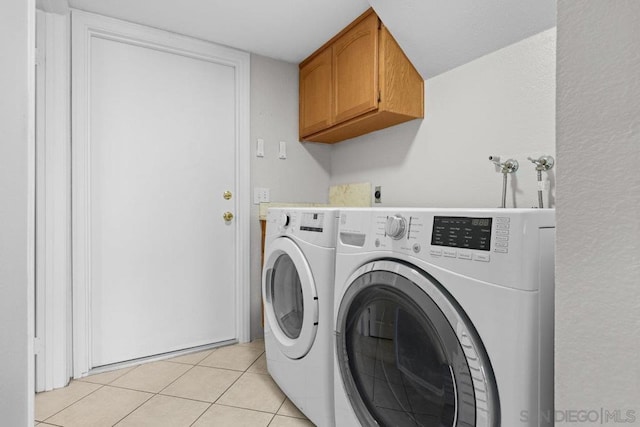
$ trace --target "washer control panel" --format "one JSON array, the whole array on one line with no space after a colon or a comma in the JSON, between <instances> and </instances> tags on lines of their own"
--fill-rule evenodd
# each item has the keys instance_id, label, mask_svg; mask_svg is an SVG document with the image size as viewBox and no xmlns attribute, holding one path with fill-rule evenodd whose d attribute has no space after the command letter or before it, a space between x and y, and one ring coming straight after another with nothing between
<instances>
[{"instance_id":1,"label":"washer control panel","mask_svg":"<svg viewBox=\"0 0 640 427\"><path fill-rule=\"evenodd\" d=\"M370 210L345 209L341 211L338 238L337 254L361 254L370 253L372 257L399 257L410 262L415 259L422 260L438 267L494 283L508 283L520 277L522 289L528 289L535 277L536 260L539 254L540 229L555 227L555 212L550 209L408 209L396 210L375 208ZM532 260L523 264L522 259Z\"/></svg>"},{"instance_id":2,"label":"washer control panel","mask_svg":"<svg viewBox=\"0 0 640 427\"><path fill-rule=\"evenodd\" d=\"M495 240L494 251L500 253L508 253L509 246L510 228L510 217L496 217L496 221Z\"/></svg>"},{"instance_id":3,"label":"washer control panel","mask_svg":"<svg viewBox=\"0 0 640 427\"><path fill-rule=\"evenodd\" d=\"M312 211L290 210L281 210L276 214L271 215L274 217L280 231L286 233L288 229L319 233L323 233L327 226L325 216L327 214L331 215L332 212Z\"/></svg>"},{"instance_id":4,"label":"washer control panel","mask_svg":"<svg viewBox=\"0 0 640 427\"><path fill-rule=\"evenodd\" d=\"M431 239L431 245L435 246L452 247L464 249L472 249L486 251L490 251L491 235L491 226L494 218L489 217L465 217L443 216L434 216Z\"/></svg>"},{"instance_id":5,"label":"washer control panel","mask_svg":"<svg viewBox=\"0 0 640 427\"><path fill-rule=\"evenodd\" d=\"M298 239L324 247L335 247L337 235L337 219L339 214L339 210L334 208L269 208L267 215L267 226L265 236L265 243L278 236L287 236Z\"/></svg>"},{"instance_id":6,"label":"washer control panel","mask_svg":"<svg viewBox=\"0 0 640 427\"><path fill-rule=\"evenodd\" d=\"M511 234L512 228L522 226L518 215L503 214L498 210L485 210L477 209L462 213L451 210L438 210L431 213L422 212L427 210L403 211L398 213L381 210L373 210L367 214L360 212L344 212L344 216L341 220L341 231L343 235L343 242L360 246L356 242L360 241L364 245L372 244L375 249L382 250L389 249L428 259L456 259L462 262L471 261L489 263L508 255L514 244ZM370 228L363 224L354 223L353 227L349 226L349 216L364 216L368 218ZM374 238L370 243L355 237L368 235L367 240Z\"/></svg>"},{"instance_id":7,"label":"washer control panel","mask_svg":"<svg viewBox=\"0 0 640 427\"><path fill-rule=\"evenodd\" d=\"M324 230L325 218L324 220L325 213L319 212L313 211L315 212L302 212L300 220L300 230L304 231L315 232L323 232Z\"/></svg>"}]
</instances>

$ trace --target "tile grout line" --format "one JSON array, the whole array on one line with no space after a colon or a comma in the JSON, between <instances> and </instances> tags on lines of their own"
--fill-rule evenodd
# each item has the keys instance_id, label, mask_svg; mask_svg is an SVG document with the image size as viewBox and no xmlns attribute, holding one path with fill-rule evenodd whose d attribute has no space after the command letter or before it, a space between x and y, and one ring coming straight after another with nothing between
<instances>
[{"instance_id":1,"label":"tile grout line","mask_svg":"<svg viewBox=\"0 0 640 427\"><path fill-rule=\"evenodd\" d=\"M284 405L288 398L288 397L285 393L280 390L284 396L283 400L276 411L274 412L272 417L268 424L267 423L267 427L275 420L275 418L280 410ZM263 375L267 376L273 380L267 370L267 374L258 373L256 372L255 374ZM260 354L260 356L253 362L255 363L262 355L266 355L266 350ZM246 369L250 369L250 367ZM280 389L279 387L278 385L278 389Z\"/></svg>"},{"instance_id":2,"label":"tile grout line","mask_svg":"<svg viewBox=\"0 0 640 427\"><path fill-rule=\"evenodd\" d=\"M278 412L282 407L286 401L288 397L285 393L280 390L284 396L283 400L278 407L274 413L271 419L267 425L267 427L273 422L278 414ZM263 351L256 361L264 354L266 354L266 351ZM255 373L260 375L264 375L265 374ZM268 376L271 378L269 374ZM279 386L278 389L280 389Z\"/></svg>"},{"instance_id":3,"label":"tile grout line","mask_svg":"<svg viewBox=\"0 0 640 427\"><path fill-rule=\"evenodd\" d=\"M243 373L246 371L235 369L226 368L213 366L203 365L198 364L196 365L192 365L195 366L206 368L217 369L234 372L239 372ZM179 363L177 362L170 362L173 363Z\"/></svg>"},{"instance_id":4,"label":"tile grout line","mask_svg":"<svg viewBox=\"0 0 640 427\"><path fill-rule=\"evenodd\" d=\"M105 383L95 382L94 382L87 380L93 376L93 375L88 375L84 377L80 378L74 381L77 381L92 384L97 384L105 386L105 385L109 385L113 382L126 375L138 368L138 367L142 365L138 365L136 366L132 366L128 371L124 372L111 380L111 381ZM112 372L117 372L115 371L107 371L109 372L100 373L95 375L100 375ZM128 368L122 368L123 370Z\"/></svg>"},{"instance_id":5,"label":"tile grout line","mask_svg":"<svg viewBox=\"0 0 640 427\"><path fill-rule=\"evenodd\" d=\"M222 406L230 408L240 409L252 412L254 412L266 414L270 414L284 416L291 418L301 419L302 418L293 417L268 411L255 409L252 409L244 407L236 406L228 404L218 403L214 403L215 405Z\"/></svg>"},{"instance_id":6,"label":"tile grout line","mask_svg":"<svg viewBox=\"0 0 640 427\"><path fill-rule=\"evenodd\" d=\"M152 399L160 394L164 390L188 372L192 370L196 365L191 365L191 367L168 384L157 392L152 392L135 389L130 389L125 387L121 387L115 386L113 387L119 388L126 389L134 391L147 393L151 394L151 396L131 411L117 421L113 426L115 426L121 422L132 414Z\"/></svg>"},{"instance_id":7,"label":"tile grout line","mask_svg":"<svg viewBox=\"0 0 640 427\"><path fill-rule=\"evenodd\" d=\"M197 423L200 418L214 405L214 403L210 403L204 411L189 425L190 427Z\"/></svg>"},{"instance_id":8,"label":"tile grout line","mask_svg":"<svg viewBox=\"0 0 640 427\"><path fill-rule=\"evenodd\" d=\"M54 424L48 423L45 421L38 421L39 424L37 425L42 425L43 423L47 425L45 426L65 427L63 426L58 424Z\"/></svg>"},{"instance_id":9,"label":"tile grout line","mask_svg":"<svg viewBox=\"0 0 640 427\"><path fill-rule=\"evenodd\" d=\"M276 410L276 414L280 411L286 402L288 398L288 397L283 391L283 394L285 394L285 398L281 404L280 405L277 411Z\"/></svg>"},{"instance_id":10,"label":"tile grout line","mask_svg":"<svg viewBox=\"0 0 640 427\"><path fill-rule=\"evenodd\" d=\"M75 381L81 382L86 384L86 383L94 385L98 385L100 386L93 391L84 396L68 405L59 411L53 414L48 417L43 421L37 421L41 423L45 423L50 424L46 421L48 420L77 403L83 400L89 396L104 388L111 383L94 383L86 381L81 380L88 377L83 377ZM122 376L127 374L135 370L138 366L134 367L134 368L118 377L113 379L111 382L115 381ZM57 424L51 424L57 426Z\"/></svg>"},{"instance_id":11,"label":"tile grout line","mask_svg":"<svg viewBox=\"0 0 640 427\"><path fill-rule=\"evenodd\" d=\"M247 372L247 370L266 352L262 351L258 357L243 371L241 371L242 373L217 397L215 401L210 403L206 410L190 425L190 427L194 425L218 400ZM201 361L202 363L206 358ZM221 405L224 406L229 406L227 405ZM197 366L202 366L198 364ZM239 372L238 370L234 372ZM246 408L241 408L244 409Z\"/></svg>"},{"instance_id":12,"label":"tile grout line","mask_svg":"<svg viewBox=\"0 0 640 427\"><path fill-rule=\"evenodd\" d=\"M282 408L288 399L288 397L285 393L285 400L283 401L275 415L300 420L305 420L310 421L305 414L300 411L300 409L296 407L297 410L302 414L304 418L302 418L290 415L282 414L278 412L282 409ZM295 406L295 403L294 405L292 401L291 404Z\"/></svg>"},{"instance_id":13,"label":"tile grout line","mask_svg":"<svg viewBox=\"0 0 640 427\"><path fill-rule=\"evenodd\" d=\"M223 393L221 393L218 397L212 404L218 403L216 402L235 384L246 374L248 369L261 357L264 352L264 351L260 353L260 354L242 373L234 382L225 389Z\"/></svg>"},{"instance_id":14,"label":"tile grout line","mask_svg":"<svg viewBox=\"0 0 640 427\"><path fill-rule=\"evenodd\" d=\"M267 426L266 427L270 426L275 419L275 418L277 414L274 413L271 418L267 424Z\"/></svg>"},{"instance_id":15,"label":"tile grout line","mask_svg":"<svg viewBox=\"0 0 640 427\"><path fill-rule=\"evenodd\" d=\"M177 381L183 376L196 367L201 367L207 369L218 369L230 372L240 373L240 376L228 387L224 390L223 395L231 387L246 373L268 376L269 375L257 372L252 372L220 368L201 365L189 365L192 367L186 371L166 386L157 392L150 391L137 388L126 387L121 385L115 385L111 383L106 384L102 384L102 387L106 386L114 388L139 392L150 394L183 399L201 403L216 403L219 398L213 402L169 394L163 394L164 390ZM267 412L265 411L255 410L258 412ZM223 405L227 407L232 405ZM96 383L90 383L97 385Z\"/></svg>"},{"instance_id":16,"label":"tile grout line","mask_svg":"<svg viewBox=\"0 0 640 427\"><path fill-rule=\"evenodd\" d=\"M275 413L267 426L267 427L271 425L271 424L275 419L277 417L282 417L292 419L294 420L307 421L314 425L314 426L316 425L307 418L301 418Z\"/></svg>"},{"instance_id":17,"label":"tile grout line","mask_svg":"<svg viewBox=\"0 0 640 427\"><path fill-rule=\"evenodd\" d=\"M162 361L179 364L183 364L195 366L199 366L199 362L200 363L210 356L217 350L220 348L225 348L223 347L218 347L208 350L204 350L201 352L209 352L209 353L196 363L181 362L173 360L172 359L194 355L198 353L199 352L188 354L186 354L182 356L178 356L171 358L160 360Z\"/></svg>"},{"instance_id":18,"label":"tile grout line","mask_svg":"<svg viewBox=\"0 0 640 427\"><path fill-rule=\"evenodd\" d=\"M37 420L35 421L42 423L47 423L47 420L53 417L68 408L79 402L87 397L92 394L96 392L105 386L104 384L99 387L91 392L82 397L77 400L74 401L60 410L51 415L44 420L41 421ZM93 384L96 385L98 384Z\"/></svg>"},{"instance_id":19,"label":"tile grout line","mask_svg":"<svg viewBox=\"0 0 640 427\"><path fill-rule=\"evenodd\" d=\"M142 402L131 411L128 413L123 417L116 421L112 426L115 426L141 407L154 397L155 395L151 394L153 395L150 396ZM138 390L133 390L131 391L136 391L141 392Z\"/></svg>"},{"instance_id":20,"label":"tile grout line","mask_svg":"<svg viewBox=\"0 0 640 427\"><path fill-rule=\"evenodd\" d=\"M143 405L153 397L154 396L150 396L142 402L135 408L124 417L115 422L112 426L114 426L120 422ZM117 377L107 384L104 386L109 386L113 388L120 388L125 389L122 387L117 387L110 384L114 382L118 379L134 371L139 367L143 365L138 365L129 371L120 376ZM131 391L141 392L143 392L139 390L133 390ZM132 389L128 389L126 390L130 390Z\"/></svg>"},{"instance_id":21,"label":"tile grout line","mask_svg":"<svg viewBox=\"0 0 640 427\"><path fill-rule=\"evenodd\" d=\"M189 372L194 369L197 365L190 365L192 366L164 387L159 390L159 391L154 394L158 395L161 394L164 390L177 381Z\"/></svg>"}]
</instances>

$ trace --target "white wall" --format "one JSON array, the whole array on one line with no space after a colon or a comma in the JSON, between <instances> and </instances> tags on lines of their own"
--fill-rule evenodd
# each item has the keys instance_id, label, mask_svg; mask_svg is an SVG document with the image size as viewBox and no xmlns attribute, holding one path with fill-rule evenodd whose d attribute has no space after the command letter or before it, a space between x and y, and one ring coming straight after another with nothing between
<instances>
[{"instance_id":1,"label":"white wall","mask_svg":"<svg viewBox=\"0 0 640 427\"><path fill-rule=\"evenodd\" d=\"M555 155L555 29L551 29L425 81L425 118L336 144L332 153L331 185L353 182L369 182L382 186L382 206L498 207L501 201L502 179L488 160L489 155L514 155L520 163L520 168L509 188L508 206L527 207L537 206L536 172L526 156ZM545 205L550 198L545 194ZM555 171L549 176L553 180Z\"/></svg>"},{"instance_id":2,"label":"white wall","mask_svg":"<svg viewBox=\"0 0 640 427\"><path fill-rule=\"evenodd\" d=\"M2 3L0 18L0 101L0 424L8 426L24 426L33 425L33 310L33 247L34 229L33 225L34 147L34 62L33 57L35 14L34 1L7 0Z\"/></svg>"},{"instance_id":3,"label":"white wall","mask_svg":"<svg viewBox=\"0 0 640 427\"><path fill-rule=\"evenodd\" d=\"M626 410L635 410L635 423L640 423L640 231L640 21L640 1L622 0L614 2L585 2L578 0L559 0L558 5L558 24L557 129L558 161L563 165L558 174L556 299L556 410L622 410L621 419L626 420ZM599 421L579 425L601 425Z\"/></svg>"},{"instance_id":4,"label":"white wall","mask_svg":"<svg viewBox=\"0 0 640 427\"><path fill-rule=\"evenodd\" d=\"M251 61L251 142L252 146L251 177L252 187L265 187L271 189L271 202L305 202L326 203L328 198L330 166L330 146L324 144L298 143L298 69L297 65L252 54ZM251 206L251 337L262 337L261 312L261 238L258 205ZM265 142L265 157L260 158L255 157L256 138L262 138ZM288 158L284 160L278 159L278 149L279 141L286 141Z\"/></svg>"}]
</instances>

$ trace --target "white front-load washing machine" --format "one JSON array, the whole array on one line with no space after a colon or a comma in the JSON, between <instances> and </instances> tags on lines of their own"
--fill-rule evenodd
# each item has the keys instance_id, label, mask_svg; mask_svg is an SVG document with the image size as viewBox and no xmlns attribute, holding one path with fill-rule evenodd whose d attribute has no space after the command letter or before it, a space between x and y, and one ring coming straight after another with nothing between
<instances>
[{"instance_id":1,"label":"white front-load washing machine","mask_svg":"<svg viewBox=\"0 0 640 427\"><path fill-rule=\"evenodd\" d=\"M321 427L334 425L333 398L333 310L335 251L339 210L330 208L300 208L292 209L270 208L267 215L264 263L262 278L262 291L264 307L264 326L267 367L271 376L293 403L315 424Z\"/></svg>"},{"instance_id":2,"label":"white front-load washing machine","mask_svg":"<svg viewBox=\"0 0 640 427\"><path fill-rule=\"evenodd\" d=\"M352 210L341 210L336 258L334 385L336 426L448 426L507 427L553 425L553 315L555 214L553 210L515 209L386 209Z\"/></svg>"}]
</instances>

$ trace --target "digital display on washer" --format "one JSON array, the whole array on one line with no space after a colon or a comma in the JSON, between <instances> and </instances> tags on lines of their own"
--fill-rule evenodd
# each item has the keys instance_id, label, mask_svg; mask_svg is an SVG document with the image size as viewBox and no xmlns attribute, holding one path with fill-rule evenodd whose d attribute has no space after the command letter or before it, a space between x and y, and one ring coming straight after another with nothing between
<instances>
[{"instance_id":1,"label":"digital display on washer","mask_svg":"<svg viewBox=\"0 0 640 427\"><path fill-rule=\"evenodd\" d=\"M434 216L431 245L490 251L492 218L453 217L441 216Z\"/></svg>"}]
</instances>

